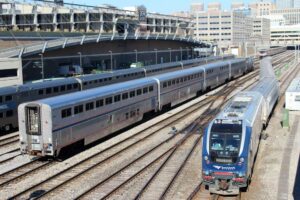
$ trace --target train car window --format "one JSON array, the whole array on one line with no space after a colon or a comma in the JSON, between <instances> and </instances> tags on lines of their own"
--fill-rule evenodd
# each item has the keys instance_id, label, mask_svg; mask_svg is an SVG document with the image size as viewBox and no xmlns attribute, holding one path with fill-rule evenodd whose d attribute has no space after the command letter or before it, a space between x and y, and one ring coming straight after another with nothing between
<instances>
[{"instance_id":1,"label":"train car window","mask_svg":"<svg viewBox=\"0 0 300 200\"><path fill-rule=\"evenodd\" d=\"M181 81L179 79L176 79L176 84L177 84Z\"/></svg>"},{"instance_id":2,"label":"train car window","mask_svg":"<svg viewBox=\"0 0 300 200\"><path fill-rule=\"evenodd\" d=\"M110 77L107 79L111 81L113 79Z\"/></svg>"},{"instance_id":3,"label":"train car window","mask_svg":"<svg viewBox=\"0 0 300 200\"><path fill-rule=\"evenodd\" d=\"M104 82L108 81L107 80L107 78L104 78Z\"/></svg>"},{"instance_id":4,"label":"train car window","mask_svg":"<svg viewBox=\"0 0 300 200\"><path fill-rule=\"evenodd\" d=\"M188 75L187 80L191 80L191 76L189 76Z\"/></svg>"},{"instance_id":5,"label":"train car window","mask_svg":"<svg viewBox=\"0 0 300 200\"><path fill-rule=\"evenodd\" d=\"M87 82L84 82L83 85L86 86L87 84Z\"/></svg>"},{"instance_id":6,"label":"train car window","mask_svg":"<svg viewBox=\"0 0 300 200\"><path fill-rule=\"evenodd\" d=\"M167 87L167 82L164 82L163 84L163 88Z\"/></svg>"},{"instance_id":7,"label":"train car window","mask_svg":"<svg viewBox=\"0 0 300 200\"><path fill-rule=\"evenodd\" d=\"M50 94L52 92L52 88L46 88L46 94Z\"/></svg>"},{"instance_id":8,"label":"train car window","mask_svg":"<svg viewBox=\"0 0 300 200\"><path fill-rule=\"evenodd\" d=\"M99 83L102 83L104 81L101 79L99 79Z\"/></svg>"},{"instance_id":9,"label":"train car window","mask_svg":"<svg viewBox=\"0 0 300 200\"><path fill-rule=\"evenodd\" d=\"M180 78L180 82L182 83L184 79L182 78Z\"/></svg>"},{"instance_id":10,"label":"train car window","mask_svg":"<svg viewBox=\"0 0 300 200\"><path fill-rule=\"evenodd\" d=\"M128 76L125 74L124 77L125 78Z\"/></svg>"},{"instance_id":11,"label":"train car window","mask_svg":"<svg viewBox=\"0 0 300 200\"><path fill-rule=\"evenodd\" d=\"M116 79L119 79L119 76L116 76Z\"/></svg>"},{"instance_id":12,"label":"train car window","mask_svg":"<svg viewBox=\"0 0 300 200\"><path fill-rule=\"evenodd\" d=\"M111 104L112 104L112 97L109 97L105 99L105 103L106 105Z\"/></svg>"},{"instance_id":13,"label":"train car window","mask_svg":"<svg viewBox=\"0 0 300 200\"><path fill-rule=\"evenodd\" d=\"M11 101L12 100L12 96L10 95L9 95L5 97L5 101Z\"/></svg>"},{"instance_id":14,"label":"train car window","mask_svg":"<svg viewBox=\"0 0 300 200\"><path fill-rule=\"evenodd\" d=\"M171 81L168 81L168 86L171 86Z\"/></svg>"},{"instance_id":15,"label":"train car window","mask_svg":"<svg viewBox=\"0 0 300 200\"><path fill-rule=\"evenodd\" d=\"M4 102L2 100L2 96L0 96L0 103Z\"/></svg>"},{"instance_id":16,"label":"train car window","mask_svg":"<svg viewBox=\"0 0 300 200\"><path fill-rule=\"evenodd\" d=\"M67 90L71 90L72 89L72 85L70 84L67 85Z\"/></svg>"},{"instance_id":17,"label":"train car window","mask_svg":"<svg viewBox=\"0 0 300 200\"><path fill-rule=\"evenodd\" d=\"M147 88L143 88L143 94L149 93L148 92L148 88L146 87Z\"/></svg>"},{"instance_id":18,"label":"train car window","mask_svg":"<svg viewBox=\"0 0 300 200\"><path fill-rule=\"evenodd\" d=\"M13 115L13 110L10 110L6 111L6 117L12 117Z\"/></svg>"},{"instance_id":19,"label":"train car window","mask_svg":"<svg viewBox=\"0 0 300 200\"><path fill-rule=\"evenodd\" d=\"M140 89L138 89L137 92L137 96L141 95L142 94L142 90Z\"/></svg>"},{"instance_id":20,"label":"train car window","mask_svg":"<svg viewBox=\"0 0 300 200\"><path fill-rule=\"evenodd\" d=\"M114 96L114 102L119 102L121 99L121 95L118 95Z\"/></svg>"},{"instance_id":21,"label":"train car window","mask_svg":"<svg viewBox=\"0 0 300 200\"><path fill-rule=\"evenodd\" d=\"M53 89L54 93L60 92L59 91L59 87L54 87Z\"/></svg>"},{"instance_id":22,"label":"train car window","mask_svg":"<svg viewBox=\"0 0 300 200\"><path fill-rule=\"evenodd\" d=\"M152 92L153 90L153 86L150 86L149 88L149 92Z\"/></svg>"},{"instance_id":23,"label":"train car window","mask_svg":"<svg viewBox=\"0 0 300 200\"><path fill-rule=\"evenodd\" d=\"M98 101L97 99L96 104L97 109L98 107L102 107L103 105L103 99L99 100Z\"/></svg>"},{"instance_id":24,"label":"train car window","mask_svg":"<svg viewBox=\"0 0 300 200\"><path fill-rule=\"evenodd\" d=\"M74 109L74 115L78 114L83 112L83 105L77 105L79 106L75 106Z\"/></svg>"},{"instance_id":25,"label":"train car window","mask_svg":"<svg viewBox=\"0 0 300 200\"><path fill-rule=\"evenodd\" d=\"M93 102L86 103L86 104L85 108L86 106L86 111L94 109L94 102Z\"/></svg>"},{"instance_id":26,"label":"train car window","mask_svg":"<svg viewBox=\"0 0 300 200\"><path fill-rule=\"evenodd\" d=\"M187 77L184 77L184 82L188 81L187 80Z\"/></svg>"},{"instance_id":27,"label":"train car window","mask_svg":"<svg viewBox=\"0 0 300 200\"><path fill-rule=\"evenodd\" d=\"M65 86L61 86L60 89L60 91L65 91Z\"/></svg>"},{"instance_id":28,"label":"train car window","mask_svg":"<svg viewBox=\"0 0 300 200\"><path fill-rule=\"evenodd\" d=\"M72 115L72 109L70 108L66 109L65 109L61 111L61 117L64 118L68 117Z\"/></svg>"},{"instance_id":29,"label":"train car window","mask_svg":"<svg viewBox=\"0 0 300 200\"><path fill-rule=\"evenodd\" d=\"M78 84L73 84L73 88L76 89L78 88Z\"/></svg>"},{"instance_id":30,"label":"train car window","mask_svg":"<svg viewBox=\"0 0 300 200\"><path fill-rule=\"evenodd\" d=\"M3 113L0 113L0 118L3 118Z\"/></svg>"},{"instance_id":31,"label":"train car window","mask_svg":"<svg viewBox=\"0 0 300 200\"><path fill-rule=\"evenodd\" d=\"M130 94L130 98L135 97L135 91L131 91Z\"/></svg>"},{"instance_id":32,"label":"train car window","mask_svg":"<svg viewBox=\"0 0 300 200\"><path fill-rule=\"evenodd\" d=\"M122 100L128 99L128 93L123 93L122 96Z\"/></svg>"},{"instance_id":33,"label":"train car window","mask_svg":"<svg viewBox=\"0 0 300 200\"><path fill-rule=\"evenodd\" d=\"M93 84L93 82L91 81L89 81L89 84Z\"/></svg>"},{"instance_id":34,"label":"train car window","mask_svg":"<svg viewBox=\"0 0 300 200\"><path fill-rule=\"evenodd\" d=\"M42 89L38 91L38 93L39 95L43 95L44 93L44 89L43 91Z\"/></svg>"}]
</instances>

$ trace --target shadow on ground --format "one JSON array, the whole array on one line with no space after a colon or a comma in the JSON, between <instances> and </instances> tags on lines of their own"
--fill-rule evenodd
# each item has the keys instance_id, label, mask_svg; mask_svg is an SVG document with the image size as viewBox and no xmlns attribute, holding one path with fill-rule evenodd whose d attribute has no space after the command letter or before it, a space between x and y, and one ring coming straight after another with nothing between
<instances>
[{"instance_id":1,"label":"shadow on ground","mask_svg":"<svg viewBox=\"0 0 300 200\"><path fill-rule=\"evenodd\" d=\"M293 191L293 194L294 200L300 200L300 158L299 156L297 171L296 176L295 183Z\"/></svg>"}]
</instances>

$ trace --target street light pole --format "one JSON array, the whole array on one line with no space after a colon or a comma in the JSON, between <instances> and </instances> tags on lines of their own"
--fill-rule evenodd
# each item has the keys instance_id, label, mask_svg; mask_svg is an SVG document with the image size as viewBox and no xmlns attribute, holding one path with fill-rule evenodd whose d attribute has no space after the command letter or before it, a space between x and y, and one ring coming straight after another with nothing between
<instances>
[{"instance_id":1,"label":"street light pole","mask_svg":"<svg viewBox=\"0 0 300 200\"><path fill-rule=\"evenodd\" d=\"M41 61L42 73L42 80L44 80L44 58L42 53L38 55L42 56L41 57Z\"/></svg>"},{"instance_id":2,"label":"street light pole","mask_svg":"<svg viewBox=\"0 0 300 200\"><path fill-rule=\"evenodd\" d=\"M182 47L180 47L181 59L182 62L183 56L182 53L183 55L182 51Z\"/></svg>"},{"instance_id":3,"label":"street light pole","mask_svg":"<svg viewBox=\"0 0 300 200\"><path fill-rule=\"evenodd\" d=\"M137 64L138 60L138 52L135 48L134 52L135 50L136 62Z\"/></svg>"},{"instance_id":4,"label":"street light pole","mask_svg":"<svg viewBox=\"0 0 300 200\"><path fill-rule=\"evenodd\" d=\"M113 71L113 55L112 51L109 51L110 55L111 65L111 71Z\"/></svg>"},{"instance_id":5,"label":"street light pole","mask_svg":"<svg viewBox=\"0 0 300 200\"><path fill-rule=\"evenodd\" d=\"M186 47L187 55L187 61L189 58L189 49L190 48Z\"/></svg>"},{"instance_id":6,"label":"street light pole","mask_svg":"<svg viewBox=\"0 0 300 200\"><path fill-rule=\"evenodd\" d=\"M79 54L80 58L79 56L80 60L80 67L82 70L82 53L80 52L76 53Z\"/></svg>"},{"instance_id":7,"label":"street light pole","mask_svg":"<svg viewBox=\"0 0 300 200\"><path fill-rule=\"evenodd\" d=\"M157 49L153 49L155 50L156 60L156 64L158 64L158 51L157 53L158 50Z\"/></svg>"},{"instance_id":8,"label":"street light pole","mask_svg":"<svg viewBox=\"0 0 300 200\"><path fill-rule=\"evenodd\" d=\"M170 62L172 62L172 58L171 55L172 57L171 52L171 48L168 48L170 55Z\"/></svg>"}]
</instances>

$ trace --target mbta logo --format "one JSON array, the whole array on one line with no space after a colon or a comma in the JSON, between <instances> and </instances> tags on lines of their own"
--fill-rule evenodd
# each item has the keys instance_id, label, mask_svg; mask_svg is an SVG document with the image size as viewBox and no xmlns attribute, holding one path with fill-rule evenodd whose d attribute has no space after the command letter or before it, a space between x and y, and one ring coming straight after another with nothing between
<instances>
[{"instance_id":1,"label":"mbta logo","mask_svg":"<svg viewBox=\"0 0 300 200\"><path fill-rule=\"evenodd\" d=\"M235 170L235 167L225 167L221 166L213 165L214 168L218 170L221 170L219 169L224 170Z\"/></svg>"}]
</instances>

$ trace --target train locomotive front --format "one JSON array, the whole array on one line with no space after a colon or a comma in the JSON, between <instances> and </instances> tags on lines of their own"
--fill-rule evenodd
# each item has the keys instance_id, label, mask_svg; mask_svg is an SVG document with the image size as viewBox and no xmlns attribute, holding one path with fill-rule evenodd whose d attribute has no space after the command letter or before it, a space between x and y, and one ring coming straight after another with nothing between
<instances>
[{"instance_id":1,"label":"train locomotive front","mask_svg":"<svg viewBox=\"0 0 300 200\"><path fill-rule=\"evenodd\" d=\"M206 131L206 133L203 139L203 155L202 160L203 167L202 176L204 184L209 186L209 192L223 194L238 194L240 188L247 186L248 175L247 164L247 148L243 148L245 139L248 134L242 134L248 131L242 120L222 120L216 119Z\"/></svg>"}]
</instances>

